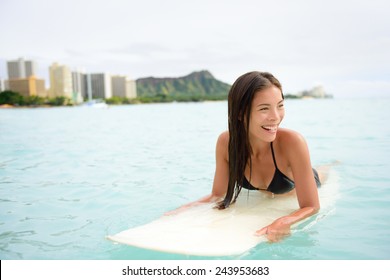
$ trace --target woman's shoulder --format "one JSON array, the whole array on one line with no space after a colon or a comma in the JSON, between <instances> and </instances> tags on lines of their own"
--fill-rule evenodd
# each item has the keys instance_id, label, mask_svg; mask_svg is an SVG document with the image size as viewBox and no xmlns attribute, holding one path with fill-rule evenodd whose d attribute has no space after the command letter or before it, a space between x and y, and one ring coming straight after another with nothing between
<instances>
[{"instance_id":1,"label":"woman's shoulder","mask_svg":"<svg viewBox=\"0 0 390 280\"><path fill-rule=\"evenodd\" d=\"M306 166L306 167L310 165L310 158L308 146L306 141L304 137L299 133L295 131L287 129L283 129L278 131L277 146L280 157L284 157L285 161L292 169L293 165L295 170L300 170Z\"/></svg>"},{"instance_id":2,"label":"woman's shoulder","mask_svg":"<svg viewBox=\"0 0 390 280\"><path fill-rule=\"evenodd\" d=\"M223 157L227 159L228 157L229 136L229 132L227 131L223 131L219 136L217 141L216 150L217 154L219 154L223 155Z\"/></svg>"},{"instance_id":3,"label":"woman's shoulder","mask_svg":"<svg viewBox=\"0 0 390 280\"><path fill-rule=\"evenodd\" d=\"M281 147L295 147L298 145L306 145L306 141L302 134L296 131L289 129L283 128L279 128L281 129L278 129L277 137L277 141Z\"/></svg>"},{"instance_id":4,"label":"woman's shoulder","mask_svg":"<svg viewBox=\"0 0 390 280\"><path fill-rule=\"evenodd\" d=\"M218 143L220 144L227 145L229 141L229 131L225 131L221 133L218 138Z\"/></svg>"}]
</instances>

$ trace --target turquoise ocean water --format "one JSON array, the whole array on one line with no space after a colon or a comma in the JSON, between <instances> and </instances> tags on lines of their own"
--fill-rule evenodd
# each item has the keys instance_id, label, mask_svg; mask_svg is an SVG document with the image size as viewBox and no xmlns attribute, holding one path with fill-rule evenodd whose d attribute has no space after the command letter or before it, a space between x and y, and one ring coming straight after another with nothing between
<instances>
[{"instance_id":1,"label":"turquoise ocean water","mask_svg":"<svg viewBox=\"0 0 390 280\"><path fill-rule=\"evenodd\" d=\"M157 252L111 243L105 236L151 221L167 211L210 193L214 171L214 150L217 137L227 126L227 102L206 102L202 103L178 103L118 106L107 109L75 108L0 109L0 259L105 259L203 259L207 258ZM282 126L297 130L306 137L314 166L338 160L340 164L334 168L339 178L339 194L330 213L307 230L297 231L283 241L275 244L262 243L243 255L216 259L313 259L317 260L364 259L390 259L390 125L390 99L336 99L325 100L286 100L286 117Z\"/></svg>"}]
</instances>

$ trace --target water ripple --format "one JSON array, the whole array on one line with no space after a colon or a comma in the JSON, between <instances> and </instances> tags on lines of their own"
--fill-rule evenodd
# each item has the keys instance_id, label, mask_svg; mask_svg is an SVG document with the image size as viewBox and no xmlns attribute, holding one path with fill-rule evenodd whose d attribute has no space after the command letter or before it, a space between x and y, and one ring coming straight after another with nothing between
<instances>
[{"instance_id":1,"label":"water ripple","mask_svg":"<svg viewBox=\"0 0 390 280\"><path fill-rule=\"evenodd\" d=\"M51 236L59 236L66 235L72 233L81 231L85 228L91 225L92 223L92 221L86 221L88 222L84 225L80 227L73 229L61 231L56 233L52 233Z\"/></svg>"}]
</instances>

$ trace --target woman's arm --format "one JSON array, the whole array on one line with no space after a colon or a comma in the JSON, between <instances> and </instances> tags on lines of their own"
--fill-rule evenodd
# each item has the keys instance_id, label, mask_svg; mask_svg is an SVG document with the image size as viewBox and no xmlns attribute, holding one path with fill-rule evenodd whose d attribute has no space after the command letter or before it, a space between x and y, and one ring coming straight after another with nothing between
<instances>
[{"instance_id":1,"label":"woman's arm","mask_svg":"<svg viewBox=\"0 0 390 280\"><path fill-rule=\"evenodd\" d=\"M198 200L184 205L172 211L165 213L165 215L173 215L195 206L206 203L214 203L218 201L223 198L226 192L228 183L229 166L228 165L228 146L229 136L228 132L223 132L219 137L217 141L215 154L216 158L216 167L213 184L212 191L209 195L203 197Z\"/></svg>"},{"instance_id":2,"label":"woman's arm","mask_svg":"<svg viewBox=\"0 0 390 280\"><path fill-rule=\"evenodd\" d=\"M313 215L318 212L319 209L314 207L304 207L294 212L289 215L281 217L276 220L271 224L257 231L256 230L256 235L260 236L261 235L266 235L268 240L271 242L277 242L290 234L290 229L293 224L308 217Z\"/></svg>"},{"instance_id":3,"label":"woman's arm","mask_svg":"<svg viewBox=\"0 0 390 280\"><path fill-rule=\"evenodd\" d=\"M287 148L282 151L287 158L293 174L295 185L296 193L300 209L286 216L280 217L271 224L263 228L256 232L257 235L261 235L266 234L269 241L275 242L290 234L290 227L295 223L315 214L319 211L320 207L318 192L313 173L310 158L309 151L306 142L302 136L292 131L283 141L283 146Z\"/></svg>"}]
</instances>

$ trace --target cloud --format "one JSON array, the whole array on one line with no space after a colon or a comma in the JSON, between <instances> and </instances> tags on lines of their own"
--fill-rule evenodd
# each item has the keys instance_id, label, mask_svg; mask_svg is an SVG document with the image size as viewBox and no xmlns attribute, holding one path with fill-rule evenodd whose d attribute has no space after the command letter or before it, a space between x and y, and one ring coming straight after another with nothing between
<instances>
[{"instance_id":1,"label":"cloud","mask_svg":"<svg viewBox=\"0 0 390 280\"><path fill-rule=\"evenodd\" d=\"M21 57L37 60L42 75L47 75L47 69L52 62L56 61L74 68L83 68L89 72L106 72L129 75L134 78L149 76L182 76L196 70L206 69L212 72L216 78L231 84L242 73L253 70L264 70L272 72L280 78L286 89L292 92L302 90L321 82L325 87L334 90L333 94L345 94L358 89L352 81L361 81L365 84L386 82L390 78L385 74L390 72L390 36L389 32L390 18L387 14L390 7L390 2L383 0L361 1L343 0L295 1L277 0L273 1L247 0L184 1L174 0L161 1L149 0L135 2L122 0L102 1L48 1L39 0L25 4L20 0L0 2L0 9L4 11L0 20L0 25L9 27L2 32L2 39L8 44L0 44L0 52L4 61ZM34 30L39 30L39 36L25 30L33 23ZM0 76L5 74L5 64L0 61ZM24 9L20 11L19 6L23 4ZM18 21L13 21L17 14Z\"/></svg>"},{"instance_id":2,"label":"cloud","mask_svg":"<svg viewBox=\"0 0 390 280\"><path fill-rule=\"evenodd\" d=\"M362 80L350 80L339 82L337 85L337 91L345 93L340 96L349 97L361 97L365 96L365 97L369 96L378 98L379 97L390 97L390 81L386 80Z\"/></svg>"}]
</instances>

